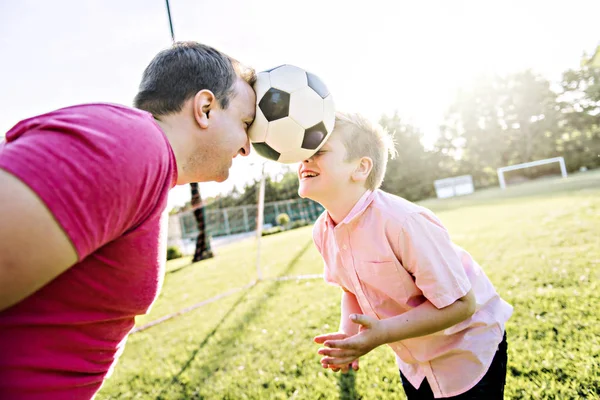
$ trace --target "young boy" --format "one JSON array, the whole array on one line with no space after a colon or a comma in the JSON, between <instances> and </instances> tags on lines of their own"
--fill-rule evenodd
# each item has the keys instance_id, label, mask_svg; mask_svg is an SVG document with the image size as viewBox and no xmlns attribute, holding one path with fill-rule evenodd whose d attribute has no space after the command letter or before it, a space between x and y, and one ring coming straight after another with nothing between
<instances>
[{"instance_id":1,"label":"young boy","mask_svg":"<svg viewBox=\"0 0 600 400\"><path fill-rule=\"evenodd\" d=\"M499 296L484 272L466 251L452 243L448 233L440 221L431 211L379 189L385 173L389 153L393 156L393 143L385 131L358 115L337 113L335 128L329 139L317 153L299 165L299 195L320 202L327 209L314 224L313 239L325 262L324 280L342 288L340 332L318 336L313 340L324 345L320 350L322 367L344 372L351 368L357 370L359 357L386 343L395 353L404 389L409 399L472 398L502 399L505 381L507 354L505 323L512 314L512 307Z\"/></svg>"}]
</instances>

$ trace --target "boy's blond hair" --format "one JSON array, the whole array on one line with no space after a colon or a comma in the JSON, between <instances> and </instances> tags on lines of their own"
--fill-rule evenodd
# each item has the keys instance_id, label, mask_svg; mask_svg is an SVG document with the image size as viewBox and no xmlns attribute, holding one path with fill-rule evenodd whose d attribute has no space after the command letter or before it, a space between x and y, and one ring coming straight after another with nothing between
<instances>
[{"instance_id":1,"label":"boy's blond hair","mask_svg":"<svg viewBox=\"0 0 600 400\"><path fill-rule=\"evenodd\" d=\"M336 112L335 127L333 133L339 135L346 149L346 161L350 161L365 157L371 158L373 165L372 169L365 183L367 189L374 190L378 189L382 184L386 170L388 157L395 158L396 152L392 136L380 125L372 122L360 114L356 113L352 113Z\"/></svg>"}]
</instances>

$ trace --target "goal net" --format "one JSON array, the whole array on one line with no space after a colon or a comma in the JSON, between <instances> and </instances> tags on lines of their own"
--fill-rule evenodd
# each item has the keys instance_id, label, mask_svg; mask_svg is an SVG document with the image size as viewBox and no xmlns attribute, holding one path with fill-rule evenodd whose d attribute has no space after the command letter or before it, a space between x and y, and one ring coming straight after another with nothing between
<instances>
[{"instance_id":1,"label":"goal net","mask_svg":"<svg viewBox=\"0 0 600 400\"><path fill-rule=\"evenodd\" d=\"M528 168L540 166L548 164L557 163L560 165L561 174L563 178L567 178L567 173L563 157L554 157L556 158L551 158L540 160L524 163L498 168L497 171L499 184L501 189L505 189L506 187L505 173L511 171Z\"/></svg>"}]
</instances>

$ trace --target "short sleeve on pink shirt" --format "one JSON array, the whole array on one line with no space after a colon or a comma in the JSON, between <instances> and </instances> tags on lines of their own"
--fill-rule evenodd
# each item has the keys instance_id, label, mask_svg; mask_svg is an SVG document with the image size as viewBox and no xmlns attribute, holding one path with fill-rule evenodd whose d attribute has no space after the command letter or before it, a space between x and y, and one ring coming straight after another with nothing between
<instances>
[{"instance_id":1,"label":"short sleeve on pink shirt","mask_svg":"<svg viewBox=\"0 0 600 400\"><path fill-rule=\"evenodd\" d=\"M402 264L415 278L415 284L422 291L424 296L438 308L443 308L451 304L468 293L471 285L459 256L454 248L446 229L427 215L423 213L410 213L403 222L398 241L399 252L402 256Z\"/></svg>"},{"instance_id":2,"label":"short sleeve on pink shirt","mask_svg":"<svg viewBox=\"0 0 600 400\"><path fill-rule=\"evenodd\" d=\"M172 187L170 148L151 115L140 110L106 104L77 106L55 111L51 114L22 121L7 133L6 142L0 149L1 153L0 166L26 183L46 204L75 246L80 261L98 248L120 236L142 222L153 210L164 188L162 183L166 177ZM131 131L129 140L121 133ZM142 133L147 132L147 141Z\"/></svg>"}]
</instances>

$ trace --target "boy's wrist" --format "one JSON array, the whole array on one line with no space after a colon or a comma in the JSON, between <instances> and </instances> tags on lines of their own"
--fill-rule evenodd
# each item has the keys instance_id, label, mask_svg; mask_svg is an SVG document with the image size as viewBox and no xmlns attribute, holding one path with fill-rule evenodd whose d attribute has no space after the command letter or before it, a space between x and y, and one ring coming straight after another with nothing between
<instances>
[{"instance_id":1,"label":"boy's wrist","mask_svg":"<svg viewBox=\"0 0 600 400\"><path fill-rule=\"evenodd\" d=\"M394 328L393 320L388 318L389 319L385 319L378 321L381 325L381 330L380 328L381 335L380 339L381 345L386 344L393 343L404 339L404 338L394 334L395 330Z\"/></svg>"}]
</instances>

